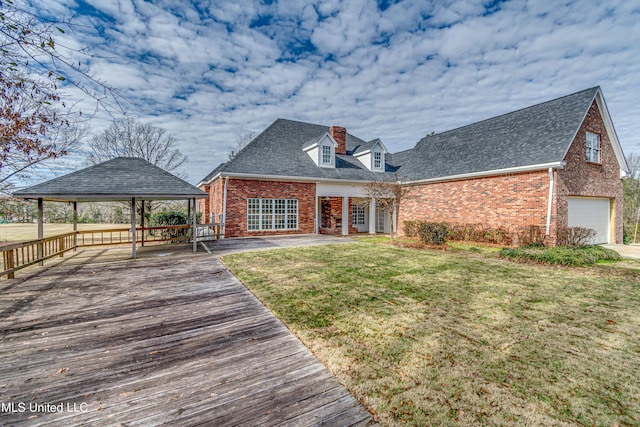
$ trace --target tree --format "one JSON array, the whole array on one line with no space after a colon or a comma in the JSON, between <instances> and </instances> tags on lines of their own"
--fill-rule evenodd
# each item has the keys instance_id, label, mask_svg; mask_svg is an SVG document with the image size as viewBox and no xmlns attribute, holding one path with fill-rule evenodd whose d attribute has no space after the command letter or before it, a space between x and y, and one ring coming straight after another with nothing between
<instances>
[{"instance_id":1,"label":"tree","mask_svg":"<svg viewBox=\"0 0 640 427\"><path fill-rule=\"evenodd\" d=\"M623 180L624 202L624 213L623 217L624 229L624 235L626 241L632 240L635 233L635 227L639 212L640 206L640 155L631 152L626 158L629 169L629 176Z\"/></svg>"},{"instance_id":2,"label":"tree","mask_svg":"<svg viewBox=\"0 0 640 427\"><path fill-rule=\"evenodd\" d=\"M75 108L75 103L66 101L67 96L60 88L73 86L96 101L96 108L104 107L109 111L115 109L121 111L113 91L102 82L91 76L77 59L79 55L87 55L83 51L60 46L54 39L54 34L63 35L70 22L45 21L36 16L24 7L16 5L12 0L0 0L0 191L7 192L10 178L28 176L35 166L51 159L55 159L66 154L77 139L68 138L67 130L74 128L82 113Z\"/></svg>"},{"instance_id":3,"label":"tree","mask_svg":"<svg viewBox=\"0 0 640 427\"><path fill-rule=\"evenodd\" d=\"M92 165L97 164L118 157L139 157L157 166L182 178L187 176L178 170L187 159L176 146L176 139L167 133L165 129L136 121L135 119L129 117L122 120L113 122L111 126L101 133L90 138L88 145L87 162ZM156 202L145 201L145 219L149 219L152 211L160 205ZM140 206L137 212L141 212Z\"/></svg>"},{"instance_id":4,"label":"tree","mask_svg":"<svg viewBox=\"0 0 640 427\"><path fill-rule=\"evenodd\" d=\"M251 132L246 132L240 136L238 138L235 145L228 155L229 160L233 159L239 152L255 138L257 132L249 131Z\"/></svg>"},{"instance_id":5,"label":"tree","mask_svg":"<svg viewBox=\"0 0 640 427\"><path fill-rule=\"evenodd\" d=\"M21 149L27 145L2 144L4 153L0 157L0 194L8 195L14 186L12 179L25 179L35 174L48 164L47 160L56 159L73 151L88 132L88 127L77 124L48 127L46 141L41 141L39 148L32 144L29 148Z\"/></svg>"},{"instance_id":6,"label":"tree","mask_svg":"<svg viewBox=\"0 0 640 427\"><path fill-rule=\"evenodd\" d=\"M403 186L398 180L383 180L379 181L374 181L364 185L364 190L369 198L365 203L370 203L371 198L376 198L376 208L385 209L389 210L390 214L390 238L394 240L393 223L393 212L397 212L397 210L408 191L407 187Z\"/></svg>"},{"instance_id":7,"label":"tree","mask_svg":"<svg viewBox=\"0 0 640 427\"><path fill-rule=\"evenodd\" d=\"M100 134L92 137L88 143L87 162L92 165L100 163L118 157L139 157L167 171L185 177L178 170L187 159L176 146L176 139L167 133L165 129L136 121L131 116L122 120L114 121L111 126Z\"/></svg>"}]
</instances>

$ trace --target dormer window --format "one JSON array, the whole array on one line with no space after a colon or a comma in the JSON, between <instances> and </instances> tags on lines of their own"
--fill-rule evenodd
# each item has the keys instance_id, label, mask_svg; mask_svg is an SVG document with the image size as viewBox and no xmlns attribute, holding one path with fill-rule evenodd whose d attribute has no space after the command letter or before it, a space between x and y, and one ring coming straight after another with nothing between
<instances>
[{"instance_id":1,"label":"dormer window","mask_svg":"<svg viewBox=\"0 0 640 427\"><path fill-rule=\"evenodd\" d=\"M374 152L373 163L374 161L373 168L377 170L378 170L382 168L382 153L378 151L376 151Z\"/></svg>"},{"instance_id":2,"label":"dormer window","mask_svg":"<svg viewBox=\"0 0 640 427\"><path fill-rule=\"evenodd\" d=\"M321 160L323 165L331 165L332 161L332 150L331 146L327 145L323 145L322 148L322 158Z\"/></svg>"},{"instance_id":3,"label":"dormer window","mask_svg":"<svg viewBox=\"0 0 640 427\"><path fill-rule=\"evenodd\" d=\"M335 168L335 155L337 148L337 144L328 132L323 135L315 138L307 142L303 147L303 149L309 156L317 166L327 168Z\"/></svg>"},{"instance_id":4,"label":"dormer window","mask_svg":"<svg viewBox=\"0 0 640 427\"><path fill-rule=\"evenodd\" d=\"M600 163L601 149L600 139L600 135L586 131L586 161L594 163Z\"/></svg>"},{"instance_id":5,"label":"dormer window","mask_svg":"<svg viewBox=\"0 0 640 427\"><path fill-rule=\"evenodd\" d=\"M355 149L353 155L359 162L369 170L375 172L385 172L385 155L387 150L379 139L376 139L363 144Z\"/></svg>"}]
</instances>

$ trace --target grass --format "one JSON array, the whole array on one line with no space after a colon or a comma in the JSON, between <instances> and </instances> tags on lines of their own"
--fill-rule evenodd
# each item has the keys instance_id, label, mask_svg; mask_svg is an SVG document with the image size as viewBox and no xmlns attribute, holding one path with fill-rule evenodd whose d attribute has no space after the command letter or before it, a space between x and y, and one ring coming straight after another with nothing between
<instances>
[{"instance_id":1,"label":"grass","mask_svg":"<svg viewBox=\"0 0 640 427\"><path fill-rule=\"evenodd\" d=\"M36 223L12 223L8 224L0 224L0 244L13 243L22 241L35 240L38 236ZM73 231L73 224L57 224L44 223L44 236L48 237ZM130 224L78 224L78 230L97 230L119 228L128 228Z\"/></svg>"},{"instance_id":2,"label":"grass","mask_svg":"<svg viewBox=\"0 0 640 427\"><path fill-rule=\"evenodd\" d=\"M500 256L511 259L518 260L531 261L544 264L571 266L583 266L592 265L598 262L603 262L620 261L622 258L616 251L598 246L570 247L551 247L529 246L528 247L504 248L500 252Z\"/></svg>"},{"instance_id":3,"label":"grass","mask_svg":"<svg viewBox=\"0 0 640 427\"><path fill-rule=\"evenodd\" d=\"M358 399L366 405L383 425L640 425L640 271L610 265L576 269L514 263L495 256L463 249L450 251L417 250L376 243L286 249L224 256L224 262L276 315L282 319Z\"/></svg>"},{"instance_id":4,"label":"grass","mask_svg":"<svg viewBox=\"0 0 640 427\"><path fill-rule=\"evenodd\" d=\"M403 236L398 236L394 237L393 242L387 235L373 235L369 236L358 236L353 239L361 242L372 243L380 243L393 244L397 246L404 247L425 248L426 246L417 238L410 238ZM448 250L450 249L458 251L468 251L476 253L486 253L499 252L503 246L492 244L488 244L473 242L453 241L449 241L440 249Z\"/></svg>"}]
</instances>

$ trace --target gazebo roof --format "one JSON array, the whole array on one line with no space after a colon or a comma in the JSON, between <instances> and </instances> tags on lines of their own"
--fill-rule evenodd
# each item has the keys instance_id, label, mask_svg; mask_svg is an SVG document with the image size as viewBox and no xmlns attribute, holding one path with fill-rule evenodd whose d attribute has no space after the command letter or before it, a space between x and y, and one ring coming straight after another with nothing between
<instances>
[{"instance_id":1,"label":"gazebo roof","mask_svg":"<svg viewBox=\"0 0 640 427\"><path fill-rule=\"evenodd\" d=\"M15 197L26 199L40 199L52 201L77 201L75 202L129 200L133 198L152 200L165 200L203 198L208 197L205 192L164 170L140 158L128 157L119 157L45 182L13 193Z\"/></svg>"}]
</instances>

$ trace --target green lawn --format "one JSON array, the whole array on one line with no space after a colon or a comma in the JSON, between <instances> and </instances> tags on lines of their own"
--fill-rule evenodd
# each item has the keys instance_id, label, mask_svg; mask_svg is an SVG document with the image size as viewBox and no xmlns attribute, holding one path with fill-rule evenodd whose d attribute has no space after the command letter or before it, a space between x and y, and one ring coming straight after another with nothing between
<instances>
[{"instance_id":1,"label":"green lawn","mask_svg":"<svg viewBox=\"0 0 640 427\"><path fill-rule=\"evenodd\" d=\"M10 223L8 224L0 224L0 244L6 244L37 239L38 233L37 223ZM43 223L44 237L54 236L60 234L69 233L73 231L73 224ZM129 224L84 224L78 224L78 230L101 230L106 229L129 228Z\"/></svg>"},{"instance_id":2,"label":"green lawn","mask_svg":"<svg viewBox=\"0 0 640 427\"><path fill-rule=\"evenodd\" d=\"M358 244L288 249L225 256L223 261L274 313L284 321L358 399L385 425L640 425L640 270L610 265L582 268L553 267L521 264L498 258L495 253L464 250L418 250L366 242Z\"/></svg>"}]
</instances>

